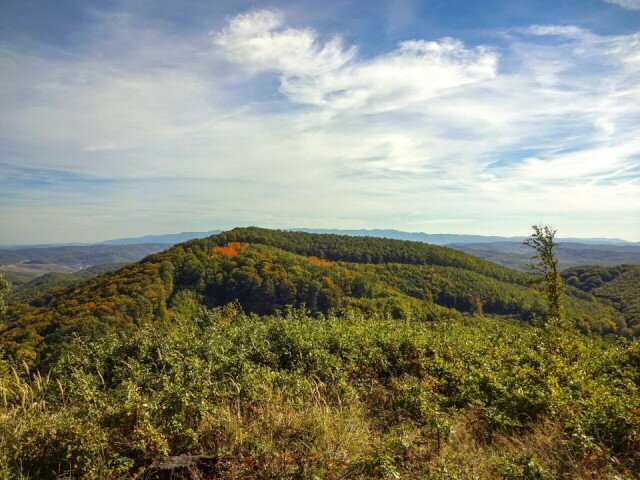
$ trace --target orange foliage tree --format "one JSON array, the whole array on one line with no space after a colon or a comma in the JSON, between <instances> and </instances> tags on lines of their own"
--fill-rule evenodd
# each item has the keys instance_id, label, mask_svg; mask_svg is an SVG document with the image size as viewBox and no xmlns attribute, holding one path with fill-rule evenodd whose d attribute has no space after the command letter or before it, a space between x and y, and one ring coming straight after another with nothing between
<instances>
[{"instance_id":1,"label":"orange foliage tree","mask_svg":"<svg viewBox=\"0 0 640 480\"><path fill-rule=\"evenodd\" d=\"M333 265L333 262L326 260L320 258L316 256L311 256L307 257L311 262L322 266L329 266Z\"/></svg>"},{"instance_id":2,"label":"orange foliage tree","mask_svg":"<svg viewBox=\"0 0 640 480\"><path fill-rule=\"evenodd\" d=\"M223 246L216 246L214 249L213 255L222 255L226 256L233 257L237 256L242 249L246 248L247 244L239 242L231 242Z\"/></svg>"}]
</instances>

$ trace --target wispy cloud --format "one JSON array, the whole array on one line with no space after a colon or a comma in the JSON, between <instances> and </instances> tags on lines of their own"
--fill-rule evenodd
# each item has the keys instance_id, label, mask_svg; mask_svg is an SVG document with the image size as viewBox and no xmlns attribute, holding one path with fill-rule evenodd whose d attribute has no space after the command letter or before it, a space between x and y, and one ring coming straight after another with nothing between
<instances>
[{"instance_id":1,"label":"wispy cloud","mask_svg":"<svg viewBox=\"0 0 640 480\"><path fill-rule=\"evenodd\" d=\"M608 3L617 5L624 8L631 10L635 10L640 11L640 0L603 0Z\"/></svg>"},{"instance_id":2,"label":"wispy cloud","mask_svg":"<svg viewBox=\"0 0 640 480\"><path fill-rule=\"evenodd\" d=\"M1 228L4 242L55 231L63 218L70 236L86 235L87 224L98 238L157 231L210 228L255 223L274 226L389 227L442 232L463 217L466 232L517 233L539 219L555 223L565 235L613 235L640 239L640 84L640 34L600 35L575 25L535 25L496 33L496 44L472 45L453 38L406 38L387 50L364 55L365 47L352 45L339 35L288 23L285 13L258 9L231 18L213 31L174 32L130 15L106 15L72 52L53 51L16 42L0 44L0 216L9 228ZM54 176L60 188L44 189L23 179L30 174ZM82 216L84 225L73 231L72 218ZM17 218L38 218L38 225L29 224Z\"/></svg>"},{"instance_id":3,"label":"wispy cloud","mask_svg":"<svg viewBox=\"0 0 640 480\"><path fill-rule=\"evenodd\" d=\"M233 18L226 29L213 35L213 41L230 60L251 72L270 71L280 74L280 91L294 102L337 110L356 110L360 113L377 113L400 109L416 102L423 102L450 89L494 77L496 73L497 55L485 46L466 50L462 42L447 37L438 41L410 40L401 42L396 50L368 59L358 59L356 46L344 47L340 37L333 37L323 42L317 32L307 29L286 28L282 14L266 11L257 11Z\"/></svg>"},{"instance_id":4,"label":"wispy cloud","mask_svg":"<svg viewBox=\"0 0 640 480\"><path fill-rule=\"evenodd\" d=\"M229 59L241 65L248 71L255 73L261 71L275 71L289 78L298 77L316 77L329 73L345 65L356 53L356 47L344 48L340 37L332 37L324 42L320 41L316 32L310 29L285 28L285 20L283 15L277 12L266 10L262 10L240 15L232 19L222 32L212 32L213 43L221 49L221 53L226 54Z\"/></svg>"}]
</instances>

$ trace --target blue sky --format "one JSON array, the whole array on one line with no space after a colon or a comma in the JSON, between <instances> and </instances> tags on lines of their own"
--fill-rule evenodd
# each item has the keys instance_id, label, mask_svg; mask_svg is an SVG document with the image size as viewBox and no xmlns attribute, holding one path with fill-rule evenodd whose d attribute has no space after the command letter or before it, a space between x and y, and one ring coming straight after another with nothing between
<instances>
[{"instance_id":1,"label":"blue sky","mask_svg":"<svg viewBox=\"0 0 640 480\"><path fill-rule=\"evenodd\" d=\"M563 236L640 238L640 0L512 1L414 1L233 2L197 1L49 2L4 0L0 5L0 243L95 241L124 236L253 225L272 227L387 228L434 233L527 234L531 223L553 224Z\"/></svg>"}]
</instances>

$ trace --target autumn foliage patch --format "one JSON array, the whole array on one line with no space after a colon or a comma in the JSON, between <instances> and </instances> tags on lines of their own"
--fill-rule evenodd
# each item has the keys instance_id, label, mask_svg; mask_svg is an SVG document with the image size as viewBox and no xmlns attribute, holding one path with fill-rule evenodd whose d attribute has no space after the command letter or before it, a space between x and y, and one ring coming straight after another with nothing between
<instances>
[{"instance_id":1,"label":"autumn foliage patch","mask_svg":"<svg viewBox=\"0 0 640 480\"><path fill-rule=\"evenodd\" d=\"M216 246L214 249L213 255L222 255L232 257L234 257L238 255L240 251L246 248L247 244L239 242L232 242L222 246Z\"/></svg>"},{"instance_id":2,"label":"autumn foliage patch","mask_svg":"<svg viewBox=\"0 0 640 480\"><path fill-rule=\"evenodd\" d=\"M333 265L333 262L326 260L320 258L315 256L309 256L308 259L309 260L313 263L323 266L329 266Z\"/></svg>"}]
</instances>

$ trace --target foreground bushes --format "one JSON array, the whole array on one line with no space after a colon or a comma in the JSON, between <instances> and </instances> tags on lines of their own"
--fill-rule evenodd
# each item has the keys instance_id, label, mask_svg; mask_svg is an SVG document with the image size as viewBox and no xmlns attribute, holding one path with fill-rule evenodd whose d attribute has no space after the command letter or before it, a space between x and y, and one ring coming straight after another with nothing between
<instances>
[{"instance_id":1,"label":"foreground bushes","mask_svg":"<svg viewBox=\"0 0 640 480\"><path fill-rule=\"evenodd\" d=\"M312 318L296 310L269 317L247 316L232 306L207 312L186 291L176 298L166 324L145 325L126 333L91 333L58 346L58 354L50 359L46 376L4 360L0 366L0 478L137 478L154 458L181 453L202 453L220 456L226 478L497 478L520 479L578 478L630 478L640 467L640 359L638 344L550 332L505 321L471 317L430 323L367 318L358 313Z\"/></svg>"}]
</instances>

